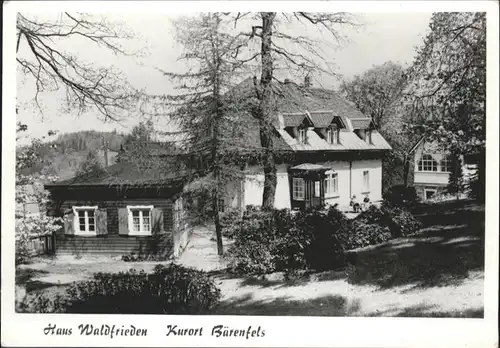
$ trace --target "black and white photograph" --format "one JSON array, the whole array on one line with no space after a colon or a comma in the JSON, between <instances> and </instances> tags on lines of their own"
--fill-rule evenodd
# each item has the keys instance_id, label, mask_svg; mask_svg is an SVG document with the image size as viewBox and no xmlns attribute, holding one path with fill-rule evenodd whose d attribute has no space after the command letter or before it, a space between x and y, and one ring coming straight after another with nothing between
<instances>
[{"instance_id":1,"label":"black and white photograph","mask_svg":"<svg viewBox=\"0 0 500 348\"><path fill-rule=\"evenodd\" d=\"M421 1L420 11L398 10L397 2L387 11L370 11L362 6L327 6L328 12L300 2L284 12L286 2L269 7L277 12L264 12L266 5L240 12L237 6L207 6L201 1L179 4L177 11L168 11L168 2L148 2L133 11L103 9L97 1L88 6L23 7L10 12L14 26L2 35L12 50L9 75L3 77L3 91L9 86L12 108L3 107L3 141L8 131L13 143L2 150L2 308L7 304L18 322L34 317L38 326L19 328L18 343L28 329L60 346L67 336L101 339L77 343L113 345L128 337L137 346L142 335L170 346L169 337L180 345L207 344L203 337L233 339L220 345L281 345L271 324L259 324L259 318L275 323L285 317L348 318L413 318L413 336L419 336L418 320L458 318L479 328L476 341L492 343L497 308L486 308L498 288L498 186L498 116L498 41L489 39L491 18L496 18L494 30L498 36L498 6L474 10L434 9ZM141 320L143 315L163 328L158 335ZM388 324L377 327L398 338ZM115 318L131 318L126 324L110 322ZM363 336L365 320L358 331L350 336ZM108 323L81 318L106 318ZM486 338L478 333L492 330Z\"/></svg>"}]
</instances>

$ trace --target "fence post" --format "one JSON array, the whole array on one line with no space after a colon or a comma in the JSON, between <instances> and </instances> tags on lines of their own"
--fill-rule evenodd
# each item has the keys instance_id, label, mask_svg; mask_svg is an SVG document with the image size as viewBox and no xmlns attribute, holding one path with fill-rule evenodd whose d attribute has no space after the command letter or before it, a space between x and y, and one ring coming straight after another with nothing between
<instances>
[{"instance_id":1,"label":"fence post","mask_svg":"<svg viewBox=\"0 0 500 348\"><path fill-rule=\"evenodd\" d=\"M56 241L55 232L52 232L51 235L51 250L50 254L53 255L55 254L56 250Z\"/></svg>"}]
</instances>

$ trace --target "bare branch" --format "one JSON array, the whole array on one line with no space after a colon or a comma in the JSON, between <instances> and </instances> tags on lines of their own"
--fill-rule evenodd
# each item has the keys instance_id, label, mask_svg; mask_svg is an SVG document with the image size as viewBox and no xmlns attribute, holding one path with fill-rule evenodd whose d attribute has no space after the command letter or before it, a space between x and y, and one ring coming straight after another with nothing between
<instances>
[{"instance_id":1,"label":"bare branch","mask_svg":"<svg viewBox=\"0 0 500 348\"><path fill-rule=\"evenodd\" d=\"M58 40L82 38L98 45L117 55L130 55L119 44L120 40L131 38L131 35L122 30L119 24L109 23L104 19L97 20L84 14L74 15L64 12L57 22L47 22L29 19L24 14L18 14L17 23L18 36L17 41L17 49L18 53L22 41L27 42L28 51L28 57L17 57L17 61L25 72L35 79L36 91L34 100L40 112L44 113L38 101L39 92L58 90L62 84L66 91L66 105L68 109L76 108L80 114L90 107L95 109L107 120L116 120L123 116L123 111L127 110L138 97L140 93L130 86L124 79L120 73L111 68L103 69L81 64L75 56L70 53L58 50Z\"/></svg>"}]
</instances>

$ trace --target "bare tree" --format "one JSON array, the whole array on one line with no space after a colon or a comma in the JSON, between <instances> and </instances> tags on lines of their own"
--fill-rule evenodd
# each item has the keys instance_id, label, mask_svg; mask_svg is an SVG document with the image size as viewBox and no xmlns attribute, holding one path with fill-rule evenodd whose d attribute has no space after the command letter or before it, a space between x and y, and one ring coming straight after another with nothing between
<instances>
[{"instance_id":1,"label":"bare tree","mask_svg":"<svg viewBox=\"0 0 500 348\"><path fill-rule=\"evenodd\" d=\"M34 19L24 14L18 13L16 26L17 44L16 48L18 65L24 74L34 79L36 88L34 100L40 112L43 112L39 100L39 93L64 89L66 102L65 110L77 110L81 113L91 108L95 110L107 120L118 120L123 112L132 106L139 93L129 84L121 73L112 67L100 68L81 61L75 54L63 50L65 41L81 42L82 45L93 44L108 50L116 55L130 55L137 52L129 52L121 46L120 41L131 39L132 35L125 29L121 23L112 23L105 19L85 14L71 14L66 12L58 14L57 20L48 20Z\"/></svg>"},{"instance_id":2,"label":"bare tree","mask_svg":"<svg viewBox=\"0 0 500 348\"><path fill-rule=\"evenodd\" d=\"M280 67L308 76L309 84L311 75L315 73L326 73L335 76L335 71L321 48L325 43L307 36L287 32L285 24L301 24L305 33L315 29L329 34L337 45L342 43L346 37L338 30L342 26L350 26L357 25L354 17L347 13L322 13L300 12L286 13L262 12L257 14L245 13L237 13L234 19L235 25L244 18L252 17L251 31L243 34L251 41L256 40L260 42L260 52L252 55L244 61L259 61L261 77L254 76L255 93L258 103L253 109L253 116L259 121L260 138L262 149L262 161L264 172L263 209L273 208L277 181L275 152L273 147L271 118L274 112L272 82L278 80L274 73L276 65L281 64Z\"/></svg>"}]
</instances>

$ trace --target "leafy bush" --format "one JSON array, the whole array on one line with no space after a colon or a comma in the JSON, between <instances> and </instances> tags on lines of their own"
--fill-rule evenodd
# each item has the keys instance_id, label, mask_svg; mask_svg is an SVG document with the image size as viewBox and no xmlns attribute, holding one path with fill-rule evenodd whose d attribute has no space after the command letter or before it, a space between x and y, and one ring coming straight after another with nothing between
<instances>
[{"instance_id":1,"label":"leafy bush","mask_svg":"<svg viewBox=\"0 0 500 348\"><path fill-rule=\"evenodd\" d=\"M363 222L369 224L377 224L385 226L389 226L391 222L391 218L387 213L387 209L379 208L375 205L371 205L368 209L360 213L355 219L355 220Z\"/></svg>"},{"instance_id":2,"label":"leafy bush","mask_svg":"<svg viewBox=\"0 0 500 348\"><path fill-rule=\"evenodd\" d=\"M226 237L227 238L233 238L234 233L236 229L235 228L238 223L241 219L240 213L236 210L230 210L220 214L220 221L222 228L222 235Z\"/></svg>"},{"instance_id":3,"label":"leafy bush","mask_svg":"<svg viewBox=\"0 0 500 348\"><path fill-rule=\"evenodd\" d=\"M423 226L421 222L414 217L411 213L404 209L395 207L391 208L385 207L379 208L371 205L369 209L361 213L353 220L341 230L341 234L340 238L346 251L352 249L385 242L389 239L408 235L414 233Z\"/></svg>"},{"instance_id":4,"label":"leafy bush","mask_svg":"<svg viewBox=\"0 0 500 348\"><path fill-rule=\"evenodd\" d=\"M392 220L393 227L392 231L393 237L407 236L416 232L423 227L422 222L415 218L413 214L406 210L399 208L393 208L388 211Z\"/></svg>"},{"instance_id":5,"label":"leafy bush","mask_svg":"<svg viewBox=\"0 0 500 348\"><path fill-rule=\"evenodd\" d=\"M343 261L343 251L340 243L336 236L336 232L345 218L341 213L330 211L326 212L313 211L305 213L301 212L293 213L288 210L261 211L251 209L246 211L241 221L236 226L235 242L229 250L228 255L230 269L237 273L254 274L270 273L276 271L287 271L310 268L319 269L329 269L339 266Z\"/></svg>"},{"instance_id":6,"label":"leafy bush","mask_svg":"<svg viewBox=\"0 0 500 348\"><path fill-rule=\"evenodd\" d=\"M348 228L344 228L341 232L341 241L345 250L349 250L368 246L385 242L391 239L392 237L389 227L373 223L369 223L355 219L349 224Z\"/></svg>"},{"instance_id":7,"label":"leafy bush","mask_svg":"<svg viewBox=\"0 0 500 348\"><path fill-rule=\"evenodd\" d=\"M73 283L66 291L66 296L56 296L53 300L42 294L38 294L30 303L31 311L43 313L54 312L108 314L197 314L206 312L217 305L221 295L214 282L205 272L172 264L167 267L160 265L156 266L153 273L137 272L133 270L113 274L109 273L96 273L92 280Z\"/></svg>"},{"instance_id":8,"label":"leafy bush","mask_svg":"<svg viewBox=\"0 0 500 348\"><path fill-rule=\"evenodd\" d=\"M308 243L304 250L304 256L308 267L318 270L322 270L333 269L342 265L344 261L343 248L338 236L338 231L343 227L344 221L335 212L326 213L319 211L314 211L300 216L301 219L297 221L300 228L300 233L307 236Z\"/></svg>"},{"instance_id":9,"label":"leafy bush","mask_svg":"<svg viewBox=\"0 0 500 348\"><path fill-rule=\"evenodd\" d=\"M234 272L248 274L260 274L278 271L284 271L288 272L299 269L310 269L321 270L332 269L344 264L344 251L385 242L395 237L405 236L417 231L422 225L411 213L401 208L393 208L372 206L351 221L335 208L331 208L326 211L291 212L287 210L261 211L257 210L245 211L242 220L235 224L234 244L228 250L229 266Z\"/></svg>"},{"instance_id":10,"label":"leafy bush","mask_svg":"<svg viewBox=\"0 0 500 348\"><path fill-rule=\"evenodd\" d=\"M235 224L234 228L237 230L234 243L230 248L228 252L229 266L234 272L248 274L254 274L269 273L276 270L276 263L280 263L276 259L280 257L277 253L277 247L281 233L278 230L278 226L283 226L283 222L276 222L282 215L276 214L276 211L266 212L250 209L245 212L242 220Z\"/></svg>"},{"instance_id":11,"label":"leafy bush","mask_svg":"<svg viewBox=\"0 0 500 348\"><path fill-rule=\"evenodd\" d=\"M410 207L415 205L418 201L418 197L415 188L411 186L407 187L403 185L396 185L391 187L383 193L384 206L393 207Z\"/></svg>"}]
</instances>

